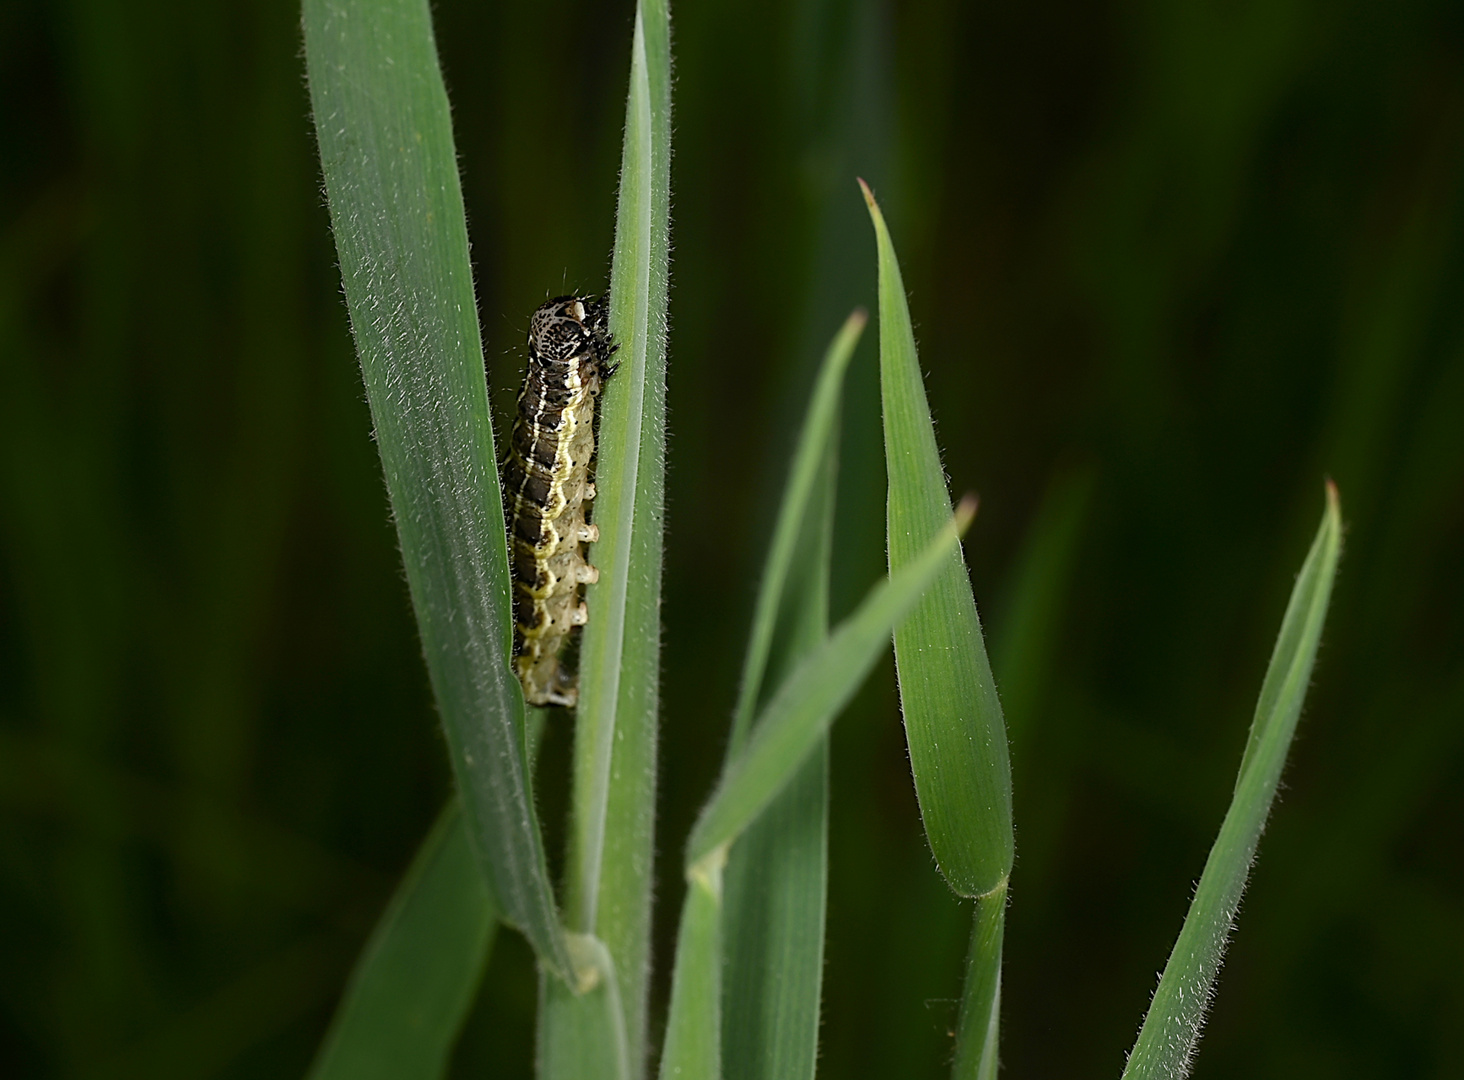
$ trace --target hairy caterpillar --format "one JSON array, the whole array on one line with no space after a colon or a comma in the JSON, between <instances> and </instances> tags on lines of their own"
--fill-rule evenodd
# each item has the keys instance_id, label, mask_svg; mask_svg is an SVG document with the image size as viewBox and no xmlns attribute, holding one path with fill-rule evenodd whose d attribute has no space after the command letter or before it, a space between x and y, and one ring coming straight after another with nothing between
<instances>
[{"instance_id":1,"label":"hairy caterpillar","mask_svg":"<svg viewBox=\"0 0 1464 1080\"><path fill-rule=\"evenodd\" d=\"M581 545L599 539L598 527L585 521L586 503L595 496L591 473L595 455L596 404L603 383L614 370L604 301L565 295L546 302L532 315L528 337L528 371L520 394L504 473L514 604L514 668L530 705L576 705L578 690L575 678L561 668L558 655L570 631L587 620L587 608L580 598L580 585L598 580L598 570L586 562Z\"/></svg>"}]
</instances>

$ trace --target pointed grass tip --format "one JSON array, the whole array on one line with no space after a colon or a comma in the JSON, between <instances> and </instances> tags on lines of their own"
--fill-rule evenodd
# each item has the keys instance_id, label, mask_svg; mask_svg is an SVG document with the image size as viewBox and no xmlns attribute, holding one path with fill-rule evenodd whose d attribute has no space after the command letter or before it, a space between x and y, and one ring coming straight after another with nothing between
<instances>
[{"instance_id":1,"label":"pointed grass tip","mask_svg":"<svg viewBox=\"0 0 1464 1080\"><path fill-rule=\"evenodd\" d=\"M856 177L856 179L866 202L871 211L878 212L878 206L874 196L870 187L862 177Z\"/></svg>"}]
</instances>

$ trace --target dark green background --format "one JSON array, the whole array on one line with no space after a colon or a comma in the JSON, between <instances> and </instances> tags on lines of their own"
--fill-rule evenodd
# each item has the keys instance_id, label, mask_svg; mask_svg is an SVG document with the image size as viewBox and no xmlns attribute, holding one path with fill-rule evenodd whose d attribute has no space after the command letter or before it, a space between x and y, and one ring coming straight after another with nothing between
<instances>
[{"instance_id":1,"label":"dark green background","mask_svg":"<svg viewBox=\"0 0 1464 1080\"><path fill-rule=\"evenodd\" d=\"M1464 1066L1464 9L1454 0L1149 0L1140 3L718 2L676 8L676 133L658 958L664 974L679 891L675 855L720 759L753 586L786 450L818 352L851 306L873 303L873 240L853 176L876 185L900 252L952 489L980 491L983 511L966 545L1013 736L1018 856L1009 915L1002 1054L1010 1077L1116 1077L1222 815L1273 635L1332 475L1342 490L1347 545L1315 682L1198 1059L1196 1077L1446 1077ZM349 340L311 139L296 9L288 0L8 0L0 10L0 1075L20 1077L276 1077L303 1071L356 949L446 793L448 780ZM603 288L608 266L630 27L630 6L440 0L434 7L456 122L494 400L511 405L528 313L548 293ZM887 664L834 734L832 873L821 1076L939 1077L947 1060L968 916L941 884L921 838ZM836 597L845 611L881 569L883 500L874 352L867 341L855 363L845 425ZM534 987L527 947L503 935L457 1062L460 1076L528 1076ZM550 828L563 832L564 718L548 734L542 789Z\"/></svg>"}]
</instances>

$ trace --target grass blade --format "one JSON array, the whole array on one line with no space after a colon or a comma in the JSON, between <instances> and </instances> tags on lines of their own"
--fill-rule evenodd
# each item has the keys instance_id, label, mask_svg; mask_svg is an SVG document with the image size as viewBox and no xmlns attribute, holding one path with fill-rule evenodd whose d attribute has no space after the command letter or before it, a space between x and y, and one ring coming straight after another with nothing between
<instances>
[{"instance_id":1,"label":"grass blade","mask_svg":"<svg viewBox=\"0 0 1464 1080\"><path fill-rule=\"evenodd\" d=\"M733 1080L783 1080L813 1076L817 1052L827 888L828 757L826 736L788 785L731 848L724 883L723 1070ZM729 752L730 761L742 747L764 679L775 686L827 637L839 408L843 378L867 317L859 310L850 316L828 349L799 438L759 592Z\"/></svg>"},{"instance_id":2,"label":"grass blade","mask_svg":"<svg viewBox=\"0 0 1464 1080\"><path fill-rule=\"evenodd\" d=\"M543 961L563 971L567 963L529 783L522 693L507 664L511 641L506 540L462 199L448 106L426 0L304 0L304 28L312 108L346 298L425 657L443 722L468 829L506 920L523 929Z\"/></svg>"},{"instance_id":3,"label":"grass blade","mask_svg":"<svg viewBox=\"0 0 1464 1080\"><path fill-rule=\"evenodd\" d=\"M1231 928L1276 790L1308 686L1327 610L1341 545L1340 512L1336 488L1329 481L1325 509L1319 530L1294 587L1264 680L1231 803L1123 1074L1125 1080L1177 1080L1187 1075Z\"/></svg>"},{"instance_id":4,"label":"grass blade","mask_svg":"<svg viewBox=\"0 0 1464 1080\"><path fill-rule=\"evenodd\" d=\"M562 980L545 971L540 974L540 1009L536 1074L543 1080L626 1080L632 1074L618 977L609 950L595 936L570 933L567 937L573 961L583 980L573 990Z\"/></svg>"},{"instance_id":5,"label":"grass blade","mask_svg":"<svg viewBox=\"0 0 1464 1080\"><path fill-rule=\"evenodd\" d=\"M790 781L846 703L856 693L896 624L905 617L944 566L975 513L974 500L963 500L949 524L929 541L922 553L873 589L858 609L838 626L828 640L806 658L781 685L757 721L745 750L729 767L695 825L688 843L686 862L691 874L706 859L722 860L718 851L737 837Z\"/></svg>"},{"instance_id":6,"label":"grass blade","mask_svg":"<svg viewBox=\"0 0 1464 1080\"><path fill-rule=\"evenodd\" d=\"M997 1074L1000 1006L1000 980L1007 888L1004 884L991 893L976 900L971 942L956 1041L956 1055L952 1071L953 1080L995 1080Z\"/></svg>"},{"instance_id":7,"label":"grass blade","mask_svg":"<svg viewBox=\"0 0 1464 1080\"><path fill-rule=\"evenodd\" d=\"M972 590L961 553L958 547L929 591L894 633L897 675L912 770L924 826L936 861L951 888L960 895L978 898L953 1073L957 1077L994 1076L999 1029L1001 940L1007 883L1014 855L1009 754L1005 727ZM900 269L887 226L868 186L859 181L875 229L878 255L881 385L888 480L887 543L891 574L911 561L947 517L950 501L922 378Z\"/></svg>"},{"instance_id":8,"label":"grass blade","mask_svg":"<svg viewBox=\"0 0 1464 1080\"><path fill-rule=\"evenodd\" d=\"M974 501L963 501L947 529L933 540L921 557L875 588L858 609L796 667L764 709L742 754L731 763L693 830L687 852L688 893L683 908L661 1077L720 1077L720 1035L722 879L729 845L783 792L825 740L829 726L861 684L898 621L908 611L944 564L949 547L956 545L975 513Z\"/></svg>"},{"instance_id":9,"label":"grass blade","mask_svg":"<svg viewBox=\"0 0 1464 1080\"><path fill-rule=\"evenodd\" d=\"M309 1080L430 1080L444 1075L460 1027L469 1009L492 944L499 913L471 847L456 798L444 810L423 843L361 955L313 1068Z\"/></svg>"},{"instance_id":10,"label":"grass blade","mask_svg":"<svg viewBox=\"0 0 1464 1080\"><path fill-rule=\"evenodd\" d=\"M668 1021L659 1074L662 1080L719 1080L721 1055L722 897L723 853L719 850L690 872L679 928Z\"/></svg>"},{"instance_id":11,"label":"grass blade","mask_svg":"<svg viewBox=\"0 0 1464 1080\"><path fill-rule=\"evenodd\" d=\"M913 774L924 827L938 865L954 892L967 897L986 895L1006 883L1013 860L1010 769L1003 719L964 560L958 548L928 593L895 632L895 652L901 702ZM888 476L887 539L891 574L917 557L949 518L950 502L918 361L900 269L886 225L870 190L860 181L877 237L879 276L880 363Z\"/></svg>"},{"instance_id":12,"label":"grass blade","mask_svg":"<svg viewBox=\"0 0 1464 1080\"><path fill-rule=\"evenodd\" d=\"M725 877L723 979L723 1071L730 1080L762 1080L812 1078L817 1055L824 955L828 849L828 735L823 736L790 781L731 847Z\"/></svg>"},{"instance_id":13,"label":"grass blade","mask_svg":"<svg viewBox=\"0 0 1464 1080\"><path fill-rule=\"evenodd\" d=\"M595 937L608 950L631 1075L640 1075L644 1062L654 828L655 761L659 676L665 437L666 314L669 260L671 91L669 14L665 0L642 0L636 10L610 294L610 328L619 348L617 374L609 380L601 407L594 519L602 535L589 554L602 576L586 590L590 617L581 646L580 698L576 718L566 920L572 932ZM574 1038L571 1029L595 1022L590 1018L573 1019L573 1001L541 1012L541 1043ZM560 1057L570 1075L588 1075L601 1064Z\"/></svg>"},{"instance_id":14,"label":"grass blade","mask_svg":"<svg viewBox=\"0 0 1464 1080\"><path fill-rule=\"evenodd\" d=\"M756 602L728 751L730 761L745 744L762 688L777 619L784 600L784 585L794 568L795 553L806 522L806 510L835 450L842 386L848 365L868 318L861 309L851 314L827 350L799 437ZM793 577L799 579L818 568L817 564L804 564ZM823 618L826 625L827 605L825 601ZM827 575L826 560L822 574Z\"/></svg>"}]
</instances>

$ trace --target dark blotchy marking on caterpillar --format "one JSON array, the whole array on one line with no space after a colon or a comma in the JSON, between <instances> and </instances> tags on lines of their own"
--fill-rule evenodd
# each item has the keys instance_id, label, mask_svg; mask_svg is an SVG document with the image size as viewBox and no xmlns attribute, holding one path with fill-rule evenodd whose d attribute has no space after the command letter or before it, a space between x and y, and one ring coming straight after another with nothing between
<instances>
[{"instance_id":1,"label":"dark blotchy marking on caterpillar","mask_svg":"<svg viewBox=\"0 0 1464 1080\"><path fill-rule=\"evenodd\" d=\"M515 668L529 704L574 706L578 698L575 678L561 669L557 656L569 632L586 621L588 611L580 598L580 585L598 580L598 570L583 559L582 543L598 540L598 527L585 521L585 503L595 495L590 475L595 454L595 409L603 382L613 371L606 305L601 301L565 295L545 303L532 316L528 338L529 361L504 468L505 498L514 586Z\"/></svg>"}]
</instances>

